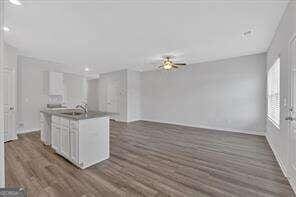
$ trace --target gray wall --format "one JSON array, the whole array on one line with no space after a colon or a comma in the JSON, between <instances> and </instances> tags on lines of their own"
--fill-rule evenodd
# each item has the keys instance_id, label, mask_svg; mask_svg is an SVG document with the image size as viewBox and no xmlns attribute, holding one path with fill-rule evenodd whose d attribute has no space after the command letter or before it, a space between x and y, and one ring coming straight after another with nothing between
<instances>
[{"instance_id":1,"label":"gray wall","mask_svg":"<svg viewBox=\"0 0 296 197\"><path fill-rule=\"evenodd\" d=\"M64 89L65 87L64 94L64 101L68 107L76 107L77 104L81 104L83 102L87 103L87 81L85 77L76 75L74 74L64 73L63 77L64 83Z\"/></svg>"},{"instance_id":2,"label":"gray wall","mask_svg":"<svg viewBox=\"0 0 296 197\"><path fill-rule=\"evenodd\" d=\"M49 101L49 97L45 91L46 81L46 77L45 72L50 70L59 72L63 71L58 69L65 66L57 63L21 56L18 56L18 79L19 81L17 89L18 89L18 97L17 97L19 109L18 114L18 124L20 125L17 132L27 132L41 129L40 128L40 123L39 112L41 108L44 108ZM67 103L70 107L82 102L82 101L86 101L86 81L83 77L73 74L64 74L64 80L66 99Z\"/></svg>"},{"instance_id":3,"label":"gray wall","mask_svg":"<svg viewBox=\"0 0 296 197\"><path fill-rule=\"evenodd\" d=\"M17 98L19 106L18 117L18 123L19 125L18 132L24 132L38 130L40 129L39 116L39 112L40 108L44 107L48 100L47 94L44 94L43 78L44 76L43 72L47 68L42 67L42 63L34 59L28 58L19 55L18 60L18 68L19 72L18 78L20 81L18 88L17 86L18 92L18 96Z\"/></svg>"},{"instance_id":4,"label":"gray wall","mask_svg":"<svg viewBox=\"0 0 296 197\"><path fill-rule=\"evenodd\" d=\"M140 72L137 71L127 70L127 122L136 121L141 119L141 112L140 105L141 101L140 78Z\"/></svg>"},{"instance_id":5,"label":"gray wall","mask_svg":"<svg viewBox=\"0 0 296 197\"><path fill-rule=\"evenodd\" d=\"M142 119L146 120L178 124L198 127L247 132L252 132L260 134L265 131L265 115L266 109L265 105L266 101L265 95L266 91L266 54L259 54L257 55L245 56L241 57L193 65L172 72L162 71L152 71L142 72L141 77L141 111Z\"/></svg>"},{"instance_id":6,"label":"gray wall","mask_svg":"<svg viewBox=\"0 0 296 197\"><path fill-rule=\"evenodd\" d=\"M290 91L290 77L291 75L289 57L289 50L290 42L294 36L296 39L296 2L291 1L288 6L285 13L282 18L281 22L276 33L268 51L267 56L267 71L273 64L279 55L281 59L280 72L280 129L276 128L267 118L267 138L285 174L287 173L287 169L289 164L288 157L289 150L288 146L289 132L289 122L285 121L285 117L289 116L289 107L291 106ZM293 186L296 190L296 184L292 184L292 188ZM295 182L296 181L296 177L294 177ZM286 105L284 104L286 99Z\"/></svg>"},{"instance_id":7,"label":"gray wall","mask_svg":"<svg viewBox=\"0 0 296 197\"><path fill-rule=\"evenodd\" d=\"M126 70L119 70L121 71L109 72L111 73L102 74L100 75L98 87L99 101L99 110L102 111L107 111L107 92L108 84L113 83L117 83L119 84L118 93L117 92L118 98L118 115L114 116L113 118L117 119L115 120L126 122L127 120L127 86L126 82L127 72Z\"/></svg>"},{"instance_id":8,"label":"gray wall","mask_svg":"<svg viewBox=\"0 0 296 197\"><path fill-rule=\"evenodd\" d=\"M128 70L124 69L119 71L101 74L99 79L97 83L98 89L98 95L99 111L107 111L107 92L108 84L115 83L119 83L118 94L117 92L118 98L118 115L113 116L116 120L125 122L129 122L133 121L140 120L140 106L140 98L141 100L140 92L141 94L140 87L140 72L136 71ZM93 95L94 98L89 98L88 102L95 106L95 98L96 96L92 93L88 93ZM95 84L91 84L90 90L95 88Z\"/></svg>"},{"instance_id":9,"label":"gray wall","mask_svg":"<svg viewBox=\"0 0 296 197\"><path fill-rule=\"evenodd\" d=\"M99 110L99 102L98 87L99 79L92 79L87 81L87 102L89 110Z\"/></svg>"}]
</instances>

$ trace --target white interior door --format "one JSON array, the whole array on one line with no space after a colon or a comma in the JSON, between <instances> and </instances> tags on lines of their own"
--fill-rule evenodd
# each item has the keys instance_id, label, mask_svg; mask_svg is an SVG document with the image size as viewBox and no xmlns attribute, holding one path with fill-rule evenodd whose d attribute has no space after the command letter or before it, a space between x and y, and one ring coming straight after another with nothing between
<instances>
[{"instance_id":1,"label":"white interior door","mask_svg":"<svg viewBox=\"0 0 296 197\"><path fill-rule=\"evenodd\" d=\"M4 67L4 136L5 142L8 141L12 140L17 139L16 128L16 72L15 68L10 68L6 67L5 69Z\"/></svg>"},{"instance_id":2,"label":"white interior door","mask_svg":"<svg viewBox=\"0 0 296 197\"><path fill-rule=\"evenodd\" d=\"M290 181L296 183L296 37L290 44L290 50L289 54L291 63L291 74L292 72L291 79L291 101L290 116L285 119L289 121L290 128L289 126L289 162L288 167L289 173L288 171Z\"/></svg>"},{"instance_id":3,"label":"white interior door","mask_svg":"<svg viewBox=\"0 0 296 197\"><path fill-rule=\"evenodd\" d=\"M117 82L113 82L109 84L108 83L107 90L107 112L118 114L119 110L118 109L118 100L119 90L119 86ZM114 115L110 117L114 119L116 120L117 115Z\"/></svg>"}]
</instances>

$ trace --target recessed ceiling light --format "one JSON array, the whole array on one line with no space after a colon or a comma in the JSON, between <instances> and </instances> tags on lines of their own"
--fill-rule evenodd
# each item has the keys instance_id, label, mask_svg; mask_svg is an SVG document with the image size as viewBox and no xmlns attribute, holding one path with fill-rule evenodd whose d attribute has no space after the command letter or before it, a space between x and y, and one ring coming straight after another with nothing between
<instances>
[{"instance_id":1,"label":"recessed ceiling light","mask_svg":"<svg viewBox=\"0 0 296 197\"><path fill-rule=\"evenodd\" d=\"M9 0L9 2L15 5L22 5L22 3L18 0Z\"/></svg>"},{"instance_id":2,"label":"recessed ceiling light","mask_svg":"<svg viewBox=\"0 0 296 197\"><path fill-rule=\"evenodd\" d=\"M84 70L87 72L90 71L90 68L86 67Z\"/></svg>"},{"instance_id":3,"label":"recessed ceiling light","mask_svg":"<svg viewBox=\"0 0 296 197\"><path fill-rule=\"evenodd\" d=\"M5 26L4 25L3 29L5 32L9 32L10 30L10 28L9 28Z\"/></svg>"},{"instance_id":4,"label":"recessed ceiling light","mask_svg":"<svg viewBox=\"0 0 296 197\"><path fill-rule=\"evenodd\" d=\"M249 30L244 32L243 32L242 36L245 37L252 36L253 34L253 30Z\"/></svg>"}]
</instances>

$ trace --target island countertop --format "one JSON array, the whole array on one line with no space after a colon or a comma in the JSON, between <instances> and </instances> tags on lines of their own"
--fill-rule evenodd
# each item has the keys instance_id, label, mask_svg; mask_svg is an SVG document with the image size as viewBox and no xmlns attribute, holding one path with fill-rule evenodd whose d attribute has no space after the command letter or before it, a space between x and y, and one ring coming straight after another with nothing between
<instances>
[{"instance_id":1,"label":"island countertop","mask_svg":"<svg viewBox=\"0 0 296 197\"><path fill-rule=\"evenodd\" d=\"M45 114L58 116L74 120L81 120L90 119L94 118L107 117L111 115L111 113L99 111L88 111L87 113L83 113L79 115L73 115L63 114L63 113L68 111L72 109L68 109L50 110L44 109L39 111L42 113L46 113Z\"/></svg>"}]
</instances>

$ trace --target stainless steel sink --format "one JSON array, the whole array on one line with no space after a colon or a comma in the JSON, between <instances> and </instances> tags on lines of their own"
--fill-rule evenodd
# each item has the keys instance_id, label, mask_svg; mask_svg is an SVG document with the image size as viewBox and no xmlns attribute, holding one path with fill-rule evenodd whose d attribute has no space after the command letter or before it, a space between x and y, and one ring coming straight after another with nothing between
<instances>
[{"instance_id":1,"label":"stainless steel sink","mask_svg":"<svg viewBox=\"0 0 296 197\"><path fill-rule=\"evenodd\" d=\"M82 110L78 109L66 109L58 111L60 114L69 115L73 116L77 116L80 115L85 114Z\"/></svg>"},{"instance_id":2,"label":"stainless steel sink","mask_svg":"<svg viewBox=\"0 0 296 197\"><path fill-rule=\"evenodd\" d=\"M62 112L61 114L69 115L76 116L84 114L83 112L78 112L72 111L74 112Z\"/></svg>"}]
</instances>

